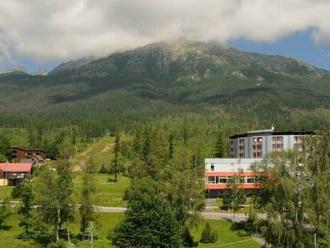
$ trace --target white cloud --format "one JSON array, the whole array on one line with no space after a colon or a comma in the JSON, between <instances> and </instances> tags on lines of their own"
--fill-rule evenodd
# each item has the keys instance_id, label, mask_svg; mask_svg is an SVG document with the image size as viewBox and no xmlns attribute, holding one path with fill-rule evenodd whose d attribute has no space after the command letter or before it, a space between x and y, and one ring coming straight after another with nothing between
<instances>
[{"instance_id":1,"label":"white cloud","mask_svg":"<svg viewBox=\"0 0 330 248\"><path fill-rule=\"evenodd\" d=\"M49 60L59 59L63 60L75 57L94 55L104 55L119 49L124 49L146 44L150 42L181 37L202 40L216 40L223 42L236 38L244 38L256 41L273 42L294 32L309 29L313 30L312 37L315 42L330 43L330 0L165 0L48 0L0 0L0 68L3 62L14 64L13 57L26 57L35 59L41 62Z\"/></svg>"}]
</instances>

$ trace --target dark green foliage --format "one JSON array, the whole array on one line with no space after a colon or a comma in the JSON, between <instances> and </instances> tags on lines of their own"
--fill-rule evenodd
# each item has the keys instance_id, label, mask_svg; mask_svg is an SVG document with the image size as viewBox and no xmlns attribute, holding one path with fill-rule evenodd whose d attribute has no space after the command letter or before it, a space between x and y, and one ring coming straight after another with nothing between
<instances>
[{"instance_id":1,"label":"dark green foliage","mask_svg":"<svg viewBox=\"0 0 330 248\"><path fill-rule=\"evenodd\" d=\"M310 137L304 141L301 148L303 152L292 151L272 157L272 165L262 164L258 167L261 172L262 170L264 191L270 194L266 204L266 218L257 220L257 227L260 231L267 242L272 245L278 247L291 247L295 248L306 247L314 247L316 242L316 247L328 247L330 244L324 244L325 240L329 241L330 234L329 229L330 217L329 208L330 177L329 154L329 135L326 133L321 136Z\"/></svg>"},{"instance_id":2,"label":"dark green foliage","mask_svg":"<svg viewBox=\"0 0 330 248\"><path fill-rule=\"evenodd\" d=\"M68 243L63 240L58 240L60 241L49 243L51 244L48 244L46 248L73 248L76 246L72 246L74 245Z\"/></svg>"},{"instance_id":3,"label":"dark green foliage","mask_svg":"<svg viewBox=\"0 0 330 248\"><path fill-rule=\"evenodd\" d=\"M109 172L109 171L104 164L102 164L100 170L99 168L99 173L102 174L108 174Z\"/></svg>"},{"instance_id":4,"label":"dark green foliage","mask_svg":"<svg viewBox=\"0 0 330 248\"><path fill-rule=\"evenodd\" d=\"M227 188L223 193L221 197L223 201L223 205L222 207L226 209L232 209L234 213L238 211L242 204L244 204L246 200L246 195L240 184L241 177L239 176L235 176L237 177L233 177L232 181L227 185Z\"/></svg>"},{"instance_id":5,"label":"dark green foliage","mask_svg":"<svg viewBox=\"0 0 330 248\"><path fill-rule=\"evenodd\" d=\"M114 152L114 159L111 161L110 174L113 174L114 176L114 182L118 182L117 181L118 174L121 168L121 157L120 159L121 153L121 145L120 134L117 130L115 137Z\"/></svg>"},{"instance_id":6,"label":"dark green foliage","mask_svg":"<svg viewBox=\"0 0 330 248\"><path fill-rule=\"evenodd\" d=\"M33 222L33 218L32 214L34 201L34 195L32 190L32 186L31 182L27 181L23 183L18 187L19 191L15 194L21 199L21 204L18 210L18 214L22 215L21 216L21 219L19 225L21 228L22 226L23 231L20 235L21 238L25 239L29 239L31 238L33 234L32 230Z\"/></svg>"},{"instance_id":7,"label":"dark green foliage","mask_svg":"<svg viewBox=\"0 0 330 248\"><path fill-rule=\"evenodd\" d=\"M186 226L184 226L183 231L182 238L183 240L183 244L185 248L196 247L198 246L198 241L194 241L193 237L190 232L188 227Z\"/></svg>"},{"instance_id":8,"label":"dark green foliage","mask_svg":"<svg viewBox=\"0 0 330 248\"><path fill-rule=\"evenodd\" d=\"M174 138L173 134L170 134L169 139L169 148L168 146L169 153L169 158L170 160L173 159L174 153Z\"/></svg>"},{"instance_id":9,"label":"dark green foliage","mask_svg":"<svg viewBox=\"0 0 330 248\"><path fill-rule=\"evenodd\" d=\"M225 144L223 136L220 133L217 138L215 147L214 152L214 157L219 158L223 158L225 154Z\"/></svg>"},{"instance_id":10,"label":"dark green foliage","mask_svg":"<svg viewBox=\"0 0 330 248\"><path fill-rule=\"evenodd\" d=\"M122 221L115 229L112 238L112 244L116 247L122 248L135 247L182 247L182 242L180 232L180 224L176 221L174 210L162 193L162 189L160 188L158 183L149 178L146 178L132 183L127 196L128 204L128 208Z\"/></svg>"},{"instance_id":11,"label":"dark green foliage","mask_svg":"<svg viewBox=\"0 0 330 248\"><path fill-rule=\"evenodd\" d=\"M64 160L57 161L56 171L51 168L46 168L40 171L35 183L35 187L34 188L37 208L34 228L35 238L43 243L47 243L53 240L60 240L60 233L63 227L73 221L73 213L74 207L71 198L73 188L72 181L72 172L68 162Z\"/></svg>"},{"instance_id":12,"label":"dark green foliage","mask_svg":"<svg viewBox=\"0 0 330 248\"><path fill-rule=\"evenodd\" d=\"M214 243L216 242L218 238L218 234L213 230L212 229L209 223L207 222L205 225L204 229L203 229L200 241L202 243Z\"/></svg>"},{"instance_id":13,"label":"dark green foliage","mask_svg":"<svg viewBox=\"0 0 330 248\"><path fill-rule=\"evenodd\" d=\"M84 169L83 174L84 172L83 179L83 184L81 192L81 200L79 209L80 215L80 231L83 235L84 236L90 223L91 222L95 221L95 211L93 205L92 197L95 192L95 187L93 179L93 175L91 174L91 170L90 166L86 166Z\"/></svg>"},{"instance_id":14,"label":"dark green foliage","mask_svg":"<svg viewBox=\"0 0 330 248\"><path fill-rule=\"evenodd\" d=\"M11 211L10 203L9 199L6 198L6 199L0 201L1 205L0 206L0 230L4 227L4 223L6 219L10 216L12 212Z\"/></svg>"},{"instance_id":15,"label":"dark green foliage","mask_svg":"<svg viewBox=\"0 0 330 248\"><path fill-rule=\"evenodd\" d=\"M0 132L0 162L5 162L5 161L10 159L10 157L11 147L9 138L5 136L5 135Z\"/></svg>"}]
</instances>

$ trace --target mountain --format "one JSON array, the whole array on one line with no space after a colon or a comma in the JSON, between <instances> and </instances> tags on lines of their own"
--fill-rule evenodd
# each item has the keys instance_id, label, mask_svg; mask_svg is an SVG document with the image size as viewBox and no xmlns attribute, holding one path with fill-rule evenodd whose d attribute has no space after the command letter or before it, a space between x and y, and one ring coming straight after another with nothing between
<instances>
[{"instance_id":1,"label":"mountain","mask_svg":"<svg viewBox=\"0 0 330 248\"><path fill-rule=\"evenodd\" d=\"M326 71L304 63L296 59L245 52L213 42L206 43L178 40L156 43L132 50L112 54L102 58L88 58L61 64L46 75L31 75L23 73L14 73L0 74L0 113L34 113L59 112L64 113L69 111L82 114L94 113L125 113L129 114L169 112L183 110L201 110L219 108L233 112L237 111L246 114L255 114L259 112L287 114L292 111L327 111L330 107L330 73Z\"/></svg>"}]
</instances>

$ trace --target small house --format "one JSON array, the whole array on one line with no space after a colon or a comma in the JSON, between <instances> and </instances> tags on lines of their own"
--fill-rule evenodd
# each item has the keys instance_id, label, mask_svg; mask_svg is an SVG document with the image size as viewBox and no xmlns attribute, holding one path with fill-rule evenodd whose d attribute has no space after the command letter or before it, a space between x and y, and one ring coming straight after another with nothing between
<instances>
[{"instance_id":1,"label":"small house","mask_svg":"<svg viewBox=\"0 0 330 248\"><path fill-rule=\"evenodd\" d=\"M20 183L25 179L30 177L32 173L32 167L33 167L32 163L0 163L0 186L14 186Z\"/></svg>"}]
</instances>

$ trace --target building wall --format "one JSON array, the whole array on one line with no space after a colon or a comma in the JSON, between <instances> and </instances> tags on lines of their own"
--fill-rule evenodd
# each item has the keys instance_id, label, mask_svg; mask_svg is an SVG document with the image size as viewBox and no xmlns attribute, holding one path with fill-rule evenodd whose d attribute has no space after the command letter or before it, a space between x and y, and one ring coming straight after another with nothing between
<instances>
[{"instance_id":1,"label":"building wall","mask_svg":"<svg viewBox=\"0 0 330 248\"><path fill-rule=\"evenodd\" d=\"M256 179L257 175L251 168L254 164L262 162L262 159L235 159L237 158L229 159L205 159L205 189L210 191L217 190L223 190L228 188L229 180L234 180L238 175L241 180L240 187L243 189L256 189L260 188L259 184L258 184Z\"/></svg>"},{"instance_id":2,"label":"building wall","mask_svg":"<svg viewBox=\"0 0 330 248\"><path fill-rule=\"evenodd\" d=\"M7 186L8 184L8 180L4 178L0 178L0 186Z\"/></svg>"},{"instance_id":3,"label":"building wall","mask_svg":"<svg viewBox=\"0 0 330 248\"><path fill-rule=\"evenodd\" d=\"M248 134L244 137L231 138L230 141L231 150L230 153L232 158L265 158L267 154L278 151L278 152L291 150L298 146L305 135L297 135L293 134L279 135L275 133L269 132L263 132L261 133L254 133Z\"/></svg>"}]
</instances>

